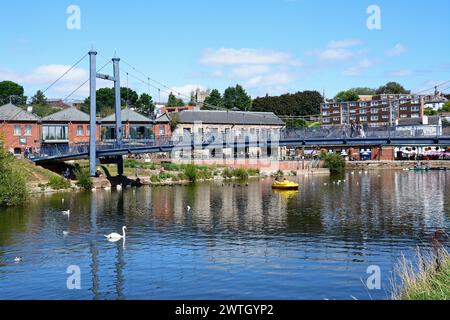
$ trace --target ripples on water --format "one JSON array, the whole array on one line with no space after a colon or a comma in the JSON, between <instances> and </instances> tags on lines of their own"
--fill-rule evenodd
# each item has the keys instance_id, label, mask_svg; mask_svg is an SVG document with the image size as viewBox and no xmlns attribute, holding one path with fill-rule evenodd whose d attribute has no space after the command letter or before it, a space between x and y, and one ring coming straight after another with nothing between
<instances>
[{"instance_id":1,"label":"ripples on water","mask_svg":"<svg viewBox=\"0 0 450 320\"><path fill-rule=\"evenodd\" d=\"M0 211L0 299L349 299L353 296L359 299L385 299L389 297L391 272L401 253L411 257L417 245L427 246L435 229L449 227L450 177L449 172L418 172L388 171L360 175L347 173L346 181L337 186L329 177L298 177L301 187L300 193L271 191L271 179L251 182L249 186L217 183L203 183L196 186L129 189L122 192L106 192L61 194L40 197L25 208ZM382 271L383 289L368 292L363 284L367 278L366 269L371 265L379 265ZM66 287L66 268L71 265L80 265L82 290L69 291ZM120 231L125 224L128 228L127 241L113 244L106 241L102 235ZM14 264L14 256L23 256L23 263ZM71 209L70 220L59 212Z\"/></svg>"}]
</instances>

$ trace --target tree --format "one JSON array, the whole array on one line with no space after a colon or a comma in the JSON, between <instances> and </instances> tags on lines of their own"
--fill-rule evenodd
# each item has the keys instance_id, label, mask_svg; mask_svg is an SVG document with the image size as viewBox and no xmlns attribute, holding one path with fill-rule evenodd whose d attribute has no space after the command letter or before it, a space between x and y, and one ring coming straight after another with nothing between
<instances>
[{"instance_id":1,"label":"tree","mask_svg":"<svg viewBox=\"0 0 450 320\"><path fill-rule=\"evenodd\" d=\"M208 97L207 96L204 102L205 108L206 109L210 109L209 105L210 106L222 108L224 106L224 102L221 94L217 89L213 89Z\"/></svg>"},{"instance_id":2,"label":"tree","mask_svg":"<svg viewBox=\"0 0 450 320\"><path fill-rule=\"evenodd\" d=\"M47 99L44 93L40 90L38 90L34 96L32 98L32 105L41 105L43 106L47 104Z\"/></svg>"},{"instance_id":3,"label":"tree","mask_svg":"<svg viewBox=\"0 0 450 320\"><path fill-rule=\"evenodd\" d=\"M341 102L356 101L360 101L359 96L355 91L351 90L346 90L348 91L343 91L337 94L335 98L334 97L335 101Z\"/></svg>"},{"instance_id":4,"label":"tree","mask_svg":"<svg viewBox=\"0 0 450 320\"><path fill-rule=\"evenodd\" d=\"M298 129L303 128L308 126L308 122L302 119L296 119L291 118L286 120L286 128L289 129Z\"/></svg>"},{"instance_id":5,"label":"tree","mask_svg":"<svg viewBox=\"0 0 450 320\"><path fill-rule=\"evenodd\" d=\"M2 105L10 102L20 105L25 105L27 100L27 98L24 94L24 88L20 85L14 82L10 81L2 81L4 82L0 82L0 105Z\"/></svg>"},{"instance_id":6,"label":"tree","mask_svg":"<svg viewBox=\"0 0 450 320\"><path fill-rule=\"evenodd\" d=\"M139 99L139 96L136 91L133 90L129 88L123 87L120 88L121 96L121 106L133 107L137 107L137 103Z\"/></svg>"},{"instance_id":7,"label":"tree","mask_svg":"<svg viewBox=\"0 0 450 320\"><path fill-rule=\"evenodd\" d=\"M106 116L114 112L115 96L114 89L110 88L101 88L96 91L97 115L102 116ZM90 97L86 98L81 110L87 113L90 113Z\"/></svg>"},{"instance_id":8,"label":"tree","mask_svg":"<svg viewBox=\"0 0 450 320\"><path fill-rule=\"evenodd\" d=\"M438 114L437 111L436 111L432 108L430 107L428 107L424 109L424 115L429 116L436 116Z\"/></svg>"},{"instance_id":9,"label":"tree","mask_svg":"<svg viewBox=\"0 0 450 320\"><path fill-rule=\"evenodd\" d=\"M354 92L358 95L360 96L363 95L375 95L377 90L372 88L364 87L357 87L355 88L349 89Z\"/></svg>"},{"instance_id":10,"label":"tree","mask_svg":"<svg viewBox=\"0 0 450 320\"><path fill-rule=\"evenodd\" d=\"M172 93L170 93L168 99L167 107L180 107L185 105L182 99L176 98L176 96Z\"/></svg>"},{"instance_id":11,"label":"tree","mask_svg":"<svg viewBox=\"0 0 450 320\"><path fill-rule=\"evenodd\" d=\"M137 101L137 106L136 110L140 113L144 115L149 116L153 113L155 109L155 105L151 96L145 93L143 93L139 98L138 103Z\"/></svg>"},{"instance_id":12,"label":"tree","mask_svg":"<svg viewBox=\"0 0 450 320\"><path fill-rule=\"evenodd\" d=\"M406 90L402 85L396 82L390 82L385 85L380 87L376 92L376 94L410 94L410 91Z\"/></svg>"},{"instance_id":13,"label":"tree","mask_svg":"<svg viewBox=\"0 0 450 320\"><path fill-rule=\"evenodd\" d=\"M450 112L450 101L449 101L445 103L442 109L440 109L440 112Z\"/></svg>"},{"instance_id":14,"label":"tree","mask_svg":"<svg viewBox=\"0 0 450 320\"><path fill-rule=\"evenodd\" d=\"M305 91L303 92L298 92L294 94L287 94L272 97L268 95L264 97L259 97L252 101L252 111L265 112L272 112L280 116L298 116L317 115L320 111L320 105L323 101L322 95L317 91Z\"/></svg>"},{"instance_id":15,"label":"tree","mask_svg":"<svg viewBox=\"0 0 450 320\"><path fill-rule=\"evenodd\" d=\"M250 96L246 92L241 85L236 85L236 87L230 87L225 90L223 98L223 104L226 109L230 109L237 108L244 111L250 111L252 104L252 100Z\"/></svg>"}]
</instances>

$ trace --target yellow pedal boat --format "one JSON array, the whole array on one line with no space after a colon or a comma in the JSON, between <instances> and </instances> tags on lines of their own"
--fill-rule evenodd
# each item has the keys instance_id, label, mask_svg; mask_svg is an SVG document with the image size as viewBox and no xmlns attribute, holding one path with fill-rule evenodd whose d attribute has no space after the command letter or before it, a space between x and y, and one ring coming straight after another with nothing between
<instances>
[{"instance_id":1,"label":"yellow pedal boat","mask_svg":"<svg viewBox=\"0 0 450 320\"><path fill-rule=\"evenodd\" d=\"M299 184L291 181L285 180L284 181L276 182L272 184L272 188L274 189L289 190L298 190L299 188Z\"/></svg>"}]
</instances>

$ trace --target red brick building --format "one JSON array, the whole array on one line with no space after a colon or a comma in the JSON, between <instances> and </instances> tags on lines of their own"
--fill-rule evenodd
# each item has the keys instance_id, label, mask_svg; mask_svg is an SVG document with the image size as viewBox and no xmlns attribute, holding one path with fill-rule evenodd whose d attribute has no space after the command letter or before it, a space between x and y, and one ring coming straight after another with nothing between
<instances>
[{"instance_id":1,"label":"red brick building","mask_svg":"<svg viewBox=\"0 0 450 320\"><path fill-rule=\"evenodd\" d=\"M397 120L408 118L422 118L424 111L424 102L423 97L408 94L402 95L383 94L370 97L365 97L359 101L353 102L328 102L321 104L320 108L321 118L321 125L325 127L340 126L354 122L372 127L380 127L394 125Z\"/></svg>"},{"instance_id":2,"label":"red brick building","mask_svg":"<svg viewBox=\"0 0 450 320\"><path fill-rule=\"evenodd\" d=\"M87 114L73 107L72 107L48 116L42 119L42 144L53 144L70 145L82 143L89 143L90 129L90 116ZM100 126L97 126L97 141L100 141Z\"/></svg>"},{"instance_id":3,"label":"red brick building","mask_svg":"<svg viewBox=\"0 0 450 320\"><path fill-rule=\"evenodd\" d=\"M5 146L8 151L17 155L24 154L26 149L30 152L34 152L40 147L40 123L41 119L35 115L12 104L8 104L0 107L0 133L5 141Z\"/></svg>"}]
</instances>

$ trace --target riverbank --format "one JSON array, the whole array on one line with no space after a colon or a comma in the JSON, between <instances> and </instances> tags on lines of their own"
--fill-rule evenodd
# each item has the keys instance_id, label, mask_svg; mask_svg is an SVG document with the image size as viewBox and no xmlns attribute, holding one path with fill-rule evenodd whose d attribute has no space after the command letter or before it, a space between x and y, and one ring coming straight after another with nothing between
<instances>
[{"instance_id":1,"label":"riverbank","mask_svg":"<svg viewBox=\"0 0 450 320\"><path fill-rule=\"evenodd\" d=\"M348 161L346 167L347 170L401 170L410 168L414 168L418 162L416 161ZM446 168L450 169L450 161L419 161L420 164L425 167L438 168Z\"/></svg>"},{"instance_id":2,"label":"riverbank","mask_svg":"<svg viewBox=\"0 0 450 320\"><path fill-rule=\"evenodd\" d=\"M450 300L450 255L446 252L443 251L439 259L437 260L434 254L429 257L423 257L419 252L418 267L414 268L411 262L402 259L397 269L402 282L402 289L394 295L394 300Z\"/></svg>"}]
</instances>

